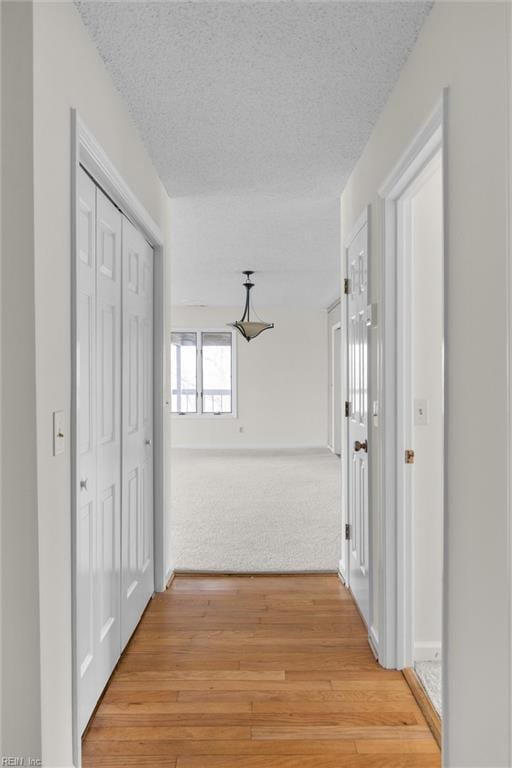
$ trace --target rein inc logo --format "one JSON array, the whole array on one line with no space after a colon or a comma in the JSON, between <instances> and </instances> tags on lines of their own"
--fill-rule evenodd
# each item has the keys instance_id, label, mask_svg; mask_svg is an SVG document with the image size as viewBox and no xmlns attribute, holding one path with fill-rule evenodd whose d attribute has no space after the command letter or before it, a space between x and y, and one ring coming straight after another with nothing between
<instances>
[{"instance_id":1,"label":"rein inc logo","mask_svg":"<svg viewBox=\"0 0 512 768\"><path fill-rule=\"evenodd\" d=\"M14 767L42 766L42 762L41 758L36 758L28 757L28 758L17 756L5 756L1 758L1 766L16 766Z\"/></svg>"}]
</instances>

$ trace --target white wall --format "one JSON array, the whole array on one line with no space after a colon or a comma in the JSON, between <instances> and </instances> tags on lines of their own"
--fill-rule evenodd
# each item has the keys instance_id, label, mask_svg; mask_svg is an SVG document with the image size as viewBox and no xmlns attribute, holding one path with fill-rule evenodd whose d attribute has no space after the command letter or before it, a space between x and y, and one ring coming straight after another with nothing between
<instances>
[{"instance_id":1,"label":"white wall","mask_svg":"<svg viewBox=\"0 0 512 768\"><path fill-rule=\"evenodd\" d=\"M444 766L494 768L509 765L509 602L506 414L507 404L506 336L507 328L507 257L508 57L508 7L506 3L439 2L435 5L342 196L342 226L345 237L366 205L371 203L371 302L381 301L382 230L383 210L377 190L440 98L443 87L450 88L446 124L447 208L447 476L447 502L445 579L447 587L443 649L447 690L443 710L445 747ZM373 500L377 500L380 460L378 427L371 427ZM372 330L370 348L373 392L378 394L376 376L381 328ZM374 573L378 576L378 505L374 505ZM492 450L488 450L486 439L492 440Z\"/></svg>"},{"instance_id":2,"label":"white wall","mask_svg":"<svg viewBox=\"0 0 512 768\"><path fill-rule=\"evenodd\" d=\"M249 343L237 335L238 401L238 418L223 418L189 419L177 416L173 418L172 439L174 447L327 446L327 355L326 334L327 312L320 310L298 310L266 309L258 307L258 315L275 323L275 327ZM241 307L226 308L172 307L172 324L174 328L197 328L222 327L240 316Z\"/></svg>"},{"instance_id":3,"label":"white wall","mask_svg":"<svg viewBox=\"0 0 512 768\"><path fill-rule=\"evenodd\" d=\"M327 336L328 358L328 378L327 382L328 390L328 445L332 448L334 447L333 424L333 379L332 370L333 354L332 350L333 338L332 327L339 323L341 318L341 306L338 302L327 314Z\"/></svg>"},{"instance_id":4,"label":"white wall","mask_svg":"<svg viewBox=\"0 0 512 768\"><path fill-rule=\"evenodd\" d=\"M442 360L443 327L442 310L443 223L442 200L442 174L440 158L433 161L436 167L427 169L428 176L410 197L411 219L412 305L412 398L427 400L427 424L413 426L413 446L417 457L413 470L414 496L413 535L414 549L414 659L419 660L439 657L442 643L443 497L443 439Z\"/></svg>"},{"instance_id":5,"label":"white wall","mask_svg":"<svg viewBox=\"0 0 512 768\"><path fill-rule=\"evenodd\" d=\"M9 427L9 451L4 453L3 477L10 476L9 488L4 484L4 504L11 498L7 522L4 526L4 571L17 590L4 588L4 620L15 597L15 622L9 625L3 657L9 657L9 678L4 681L4 701L10 704L7 712L4 706L4 746L12 754L36 756L39 740L45 766L68 766L72 764L71 691L71 557L70 460L69 423L71 391L70 318L70 255L71 107L75 107L169 241L169 201L135 129L72 2L13 3L17 8L18 42L13 10L4 14L4 43L11 41L11 55L19 57L6 78L4 54L4 83L16 88L17 119L4 123L4 158L8 147L18 182L9 191L13 221L8 259L3 260L3 310L9 331L4 333L3 370L7 359L11 369L4 381L3 415L5 428ZM66 452L52 458L52 411L63 409L66 415ZM31 228L33 200L35 226Z\"/></svg>"},{"instance_id":6,"label":"white wall","mask_svg":"<svg viewBox=\"0 0 512 768\"><path fill-rule=\"evenodd\" d=\"M0 172L0 435L2 435L2 409L1 405L2 399L2 281L1 277L2 269L2 235L3 231L2 226L2 193L3 179ZM2 599L2 569L0 565L0 755L3 754L3 741L2 736L3 728L2 695L3 687L2 664L3 653L2 646L2 624L3 620ZM2 30L3 4L0 2L0 168L3 168L2 157L2 101L3 95L2 74L3 68L2 63L3 49ZM0 437L0 558L2 554L2 531L3 509L2 474L2 441Z\"/></svg>"},{"instance_id":7,"label":"white wall","mask_svg":"<svg viewBox=\"0 0 512 768\"><path fill-rule=\"evenodd\" d=\"M36 399L35 366L33 169L33 62L32 5L23 3L3 3L2 8L2 293L1 301L2 311L2 547L1 558L2 578L2 733L4 754L41 757L41 720L39 646L37 478L36 469Z\"/></svg>"}]
</instances>

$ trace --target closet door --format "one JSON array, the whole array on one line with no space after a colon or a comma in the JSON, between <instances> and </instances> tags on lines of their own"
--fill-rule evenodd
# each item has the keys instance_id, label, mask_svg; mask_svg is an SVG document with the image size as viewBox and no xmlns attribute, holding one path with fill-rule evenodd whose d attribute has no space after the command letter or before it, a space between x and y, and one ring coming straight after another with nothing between
<instances>
[{"instance_id":1,"label":"closet door","mask_svg":"<svg viewBox=\"0 0 512 768\"><path fill-rule=\"evenodd\" d=\"M123 414L123 450L122 561L121 612L122 616L122 648L126 645L154 589L153 578L153 251L143 237L127 219L123 217Z\"/></svg>"},{"instance_id":2,"label":"closet door","mask_svg":"<svg viewBox=\"0 0 512 768\"><path fill-rule=\"evenodd\" d=\"M78 458L77 499L77 638L78 714L80 729L84 728L120 654L120 514L121 480L120 450L121 426L121 215L82 169L79 176L78 246L77 336L78 340L77 401Z\"/></svg>"},{"instance_id":3,"label":"closet door","mask_svg":"<svg viewBox=\"0 0 512 768\"><path fill-rule=\"evenodd\" d=\"M78 183L77 254L77 303L76 312L78 351L77 392L77 438L78 460L76 527L76 568L77 590L76 621L76 656L78 688L78 718L81 733L85 727L97 700L97 674L94 576L95 562L96 512L96 393L95 388L96 370L96 188L90 178L81 169Z\"/></svg>"},{"instance_id":4,"label":"closet door","mask_svg":"<svg viewBox=\"0 0 512 768\"><path fill-rule=\"evenodd\" d=\"M97 369L96 381L97 403L97 537L96 600L100 689L102 690L120 656L121 646L120 579L121 515L121 301L122 282L121 251L122 215L98 187L97 192L97 299L96 303Z\"/></svg>"}]
</instances>

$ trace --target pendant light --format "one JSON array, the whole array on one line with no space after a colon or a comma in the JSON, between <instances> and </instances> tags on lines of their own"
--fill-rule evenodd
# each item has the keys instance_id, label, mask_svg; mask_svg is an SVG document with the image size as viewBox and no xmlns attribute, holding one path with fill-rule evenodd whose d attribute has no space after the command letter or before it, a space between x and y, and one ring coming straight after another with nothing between
<instances>
[{"instance_id":1,"label":"pendant light","mask_svg":"<svg viewBox=\"0 0 512 768\"><path fill-rule=\"evenodd\" d=\"M228 324L237 329L240 333L248 342L260 335L263 331L274 328L274 323L267 323L259 320L259 318L255 321L251 319L250 313L251 309L250 292L254 285L251 280L251 276L255 272L251 270L246 270L242 273L246 276L245 282L243 284L246 290L246 299L243 316L241 320Z\"/></svg>"}]
</instances>

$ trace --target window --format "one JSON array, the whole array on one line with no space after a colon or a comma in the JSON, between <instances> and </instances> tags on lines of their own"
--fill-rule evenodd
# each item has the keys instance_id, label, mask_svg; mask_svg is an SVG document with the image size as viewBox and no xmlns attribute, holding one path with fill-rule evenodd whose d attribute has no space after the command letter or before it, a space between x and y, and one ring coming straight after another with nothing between
<instances>
[{"instance_id":1,"label":"window","mask_svg":"<svg viewBox=\"0 0 512 768\"><path fill-rule=\"evenodd\" d=\"M205 330L205 331L182 330L171 332L171 411L181 416L189 415L202 416L235 416L235 389L234 385L235 371L234 359L235 347L234 333L230 331Z\"/></svg>"}]
</instances>

